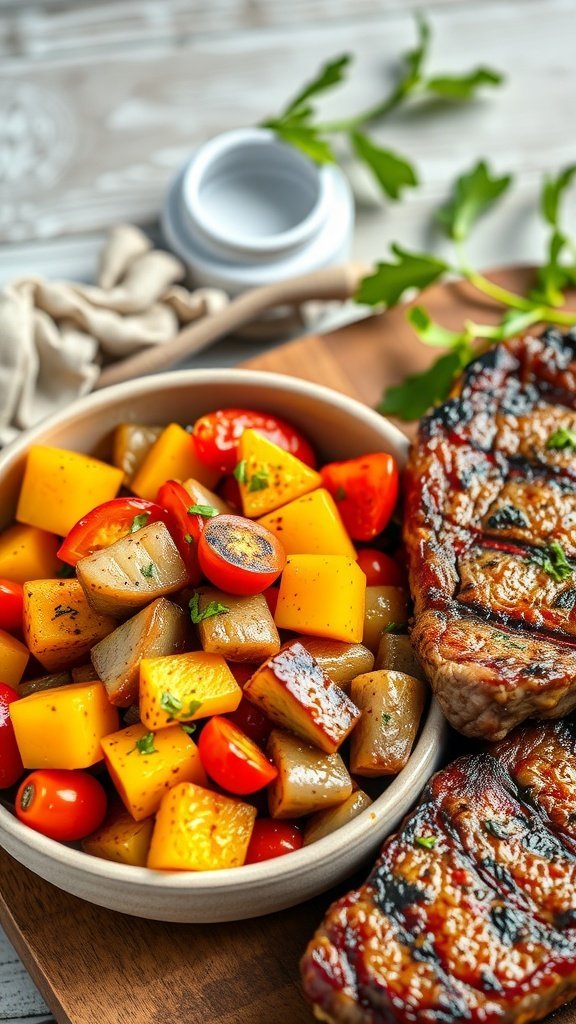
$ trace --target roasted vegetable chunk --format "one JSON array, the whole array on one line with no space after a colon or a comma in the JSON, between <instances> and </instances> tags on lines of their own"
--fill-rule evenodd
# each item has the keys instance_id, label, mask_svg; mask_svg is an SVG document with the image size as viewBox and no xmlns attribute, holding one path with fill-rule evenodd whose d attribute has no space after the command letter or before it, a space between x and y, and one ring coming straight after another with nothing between
<instances>
[{"instance_id":1,"label":"roasted vegetable chunk","mask_svg":"<svg viewBox=\"0 0 576 1024\"><path fill-rule=\"evenodd\" d=\"M218 655L201 652L190 652L183 654L142 660L140 670L140 710L142 721L149 729L155 730L165 728L177 720L186 722L219 714L235 711L242 697L242 692L224 659Z\"/></svg>"},{"instance_id":2,"label":"roasted vegetable chunk","mask_svg":"<svg viewBox=\"0 0 576 1024\"><path fill-rule=\"evenodd\" d=\"M154 822L152 817L137 822L119 803L108 815L102 826L82 842L82 848L87 853L108 860L135 866L146 866L147 859Z\"/></svg>"},{"instance_id":3,"label":"roasted vegetable chunk","mask_svg":"<svg viewBox=\"0 0 576 1024\"><path fill-rule=\"evenodd\" d=\"M358 643L350 643L318 637L310 637L302 636L297 638L313 657L333 682L337 684L347 693L350 682L358 675L372 670L374 666L374 654L363 645Z\"/></svg>"},{"instance_id":4,"label":"roasted vegetable chunk","mask_svg":"<svg viewBox=\"0 0 576 1024\"><path fill-rule=\"evenodd\" d=\"M22 762L26 768L80 769L89 767L102 759L101 738L118 729L118 711L109 703L102 682L70 684L56 689L32 694L10 704L10 713Z\"/></svg>"},{"instance_id":5,"label":"roasted vegetable chunk","mask_svg":"<svg viewBox=\"0 0 576 1024\"><path fill-rule=\"evenodd\" d=\"M48 671L64 668L86 658L94 644L112 632L116 625L115 620L91 607L79 582L74 579L52 579L27 582L24 587L24 637L30 651Z\"/></svg>"},{"instance_id":6,"label":"roasted vegetable chunk","mask_svg":"<svg viewBox=\"0 0 576 1024\"><path fill-rule=\"evenodd\" d=\"M304 742L289 733L273 729L268 742L267 751L278 771L278 776L268 789L268 795L270 814L276 818L287 818L300 817L343 802L352 794L352 781L342 758L338 753L327 754Z\"/></svg>"},{"instance_id":7,"label":"roasted vegetable chunk","mask_svg":"<svg viewBox=\"0 0 576 1024\"><path fill-rule=\"evenodd\" d=\"M280 651L280 638L265 598L260 594L249 596L240 596L228 594L214 588L205 587L197 591L199 595L199 612L201 616L213 603L226 607L227 612L202 618L198 625L198 632L202 648L209 653L218 654L233 662L259 662Z\"/></svg>"},{"instance_id":8,"label":"roasted vegetable chunk","mask_svg":"<svg viewBox=\"0 0 576 1024\"><path fill-rule=\"evenodd\" d=\"M407 763L418 728L425 701L426 685L420 680L396 671L381 670L362 675L353 680L350 689L352 697L362 711L362 718L351 740L350 767L353 774L364 776L378 776L398 773Z\"/></svg>"},{"instance_id":9,"label":"roasted vegetable chunk","mask_svg":"<svg viewBox=\"0 0 576 1024\"><path fill-rule=\"evenodd\" d=\"M303 845L308 845L332 833L346 824L371 805L372 800L363 790L355 790L343 803L317 812L310 817L306 824Z\"/></svg>"},{"instance_id":10,"label":"roasted vegetable chunk","mask_svg":"<svg viewBox=\"0 0 576 1024\"><path fill-rule=\"evenodd\" d=\"M157 815L148 861L148 867L163 870L215 870L243 865L256 817L256 808L237 800L229 798L190 783L182 783L172 788L164 797Z\"/></svg>"},{"instance_id":11,"label":"roasted vegetable chunk","mask_svg":"<svg viewBox=\"0 0 576 1024\"><path fill-rule=\"evenodd\" d=\"M337 555L293 555L288 557L281 581L275 620L278 627L311 635L326 637L346 642L361 642L363 637L366 585L366 577L353 558Z\"/></svg>"}]
</instances>

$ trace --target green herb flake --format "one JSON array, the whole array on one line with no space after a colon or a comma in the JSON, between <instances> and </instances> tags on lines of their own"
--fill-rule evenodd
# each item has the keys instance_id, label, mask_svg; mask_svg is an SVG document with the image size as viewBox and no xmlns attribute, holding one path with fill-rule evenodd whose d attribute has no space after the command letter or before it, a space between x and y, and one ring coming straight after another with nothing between
<instances>
[{"instance_id":1,"label":"green herb flake","mask_svg":"<svg viewBox=\"0 0 576 1024\"><path fill-rule=\"evenodd\" d=\"M437 841L437 837L430 835L424 836L417 836L413 839L415 844L421 847L429 850L433 849Z\"/></svg>"},{"instance_id":2,"label":"green herb flake","mask_svg":"<svg viewBox=\"0 0 576 1024\"><path fill-rule=\"evenodd\" d=\"M385 634L400 634L404 631L405 627L403 625L393 621L393 622L388 623L386 627L384 627L383 632Z\"/></svg>"},{"instance_id":3,"label":"green herb flake","mask_svg":"<svg viewBox=\"0 0 576 1024\"><path fill-rule=\"evenodd\" d=\"M181 727L184 732L188 735L193 735L197 729L197 725L194 723L191 724L181 723Z\"/></svg>"},{"instance_id":4,"label":"green herb flake","mask_svg":"<svg viewBox=\"0 0 576 1024\"><path fill-rule=\"evenodd\" d=\"M158 752L154 745L154 733L150 731L146 733L139 739L135 742L135 747L141 755L150 755Z\"/></svg>"},{"instance_id":5,"label":"green herb flake","mask_svg":"<svg viewBox=\"0 0 576 1024\"><path fill-rule=\"evenodd\" d=\"M165 690L161 695L160 700L160 708L171 718L175 717L183 708L183 703L177 696Z\"/></svg>"},{"instance_id":6,"label":"green herb flake","mask_svg":"<svg viewBox=\"0 0 576 1024\"><path fill-rule=\"evenodd\" d=\"M523 651L526 650L526 644L519 643L507 634L502 631L496 630L493 635L498 640L499 640L508 647L511 648Z\"/></svg>"},{"instance_id":7,"label":"green herb flake","mask_svg":"<svg viewBox=\"0 0 576 1024\"><path fill-rule=\"evenodd\" d=\"M390 722L392 718L391 714L387 713L383 713L381 717L384 725L388 725Z\"/></svg>"},{"instance_id":8,"label":"green herb flake","mask_svg":"<svg viewBox=\"0 0 576 1024\"><path fill-rule=\"evenodd\" d=\"M510 185L512 180L510 174L499 177L493 176L486 162L481 160L468 171L457 179L453 196L438 215L438 219L445 229L448 236L456 241L462 241L466 239L475 223L483 214L489 210Z\"/></svg>"},{"instance_id":9,"label":"green herb flake","mask_svg":"<svg viewBox=\"0 0 576 1024\"><path fill-rule=\"evenodd\" d=\"M552 450L562 450L569 449L576 450L576 432L564 426L562 426L551 433L546 442L546 448Z\"/></svg>"},{"instance_id":10,"label":"green herb flake","mask_svg":"<svg viewBox=\"0 0 576 1024\"><path fill-rule=\"evenodd\" d=\"M193 624L198 624L204 620L230 611L229 607L216 601L211 601L200 611L200 594L196 592L189 601L189 608L191 620Z\"/></svg>"},{"instance_id":11,"label":"green herb flake","mask_svg":"<svg viewBox=\"0 0 576 1024\"><path fill-rule=\"evenodd\" d=\"M219 510L213 506L210 505L194 504L187 509L188 514L193 515L199 515L206 518L216 517L219 513Z\"/></svg>"},{"instance_id":12,"label":"green herb flake","mask_svg":"<svg viewBox=\"0 0 576 1024\"><path fill-rule=\"evenodd\" d=\"M247 480L247 460L243 459L236 466L232 474L239 483L246 484Z\"/></svg>"},{"instance_id":13,"label":"green herb flake","mask_svg":"<svg viewBox=\"0 0 576 1024\"><path fill-rule=\"evenodd\" d=\"M184 539L188 544L192 544L193 542L193 538L191 534L188 533L184 535Z\"/></svg>"},{"instance_id":14,"label":"green herb flake","mask_svg":"<svg viewBox=\"0 0 576 1024\"><path fill-rule=\"evenodd\" d=\"M182 714L182 718L190 718L199 710L202 705L202 702L198 700L192 700L190 703L188 708L185 713Z\"/></svg>"},{"instance_id":15,"label":"green herb flake","mask_svg":"<svg viewBox=\"0 0 576 1024\"><path fill-rule=\"evenodd\" d=\"M557 582L561 582L571 577L574 571L574 567L568 560L562 547L559 542L553 541L549 546L543 549L534 551L530 557L530 561L537 565L548 575Z\"/></svg>"},{"instance_id":16,"label":"green herb flake","mask_svg":"<svg viewBox=\"0 0 576 1024\"><path fill-rule=\"evenodd\" d=\"M134 533L146 526L151 513L145 512L135 516L132 521L130 529L130 533Z\"/></svg>"},{"instance_id":17,"label":"green herb flake","mask_svg":"<svg viewBox=\"0 0 576 1024\"><path fill-rule=\"evenodd\" d=\"M431 255L410 252L395 244L390 247L396 262L379 262L374 272L363 279L355 296L355 301L361 304L391 307L397 304L406 292L414 289L421 290L434 282L444 275L449 268L447 263Z\"/></svg>"},{"instance_id":18,"label":"green herb flake","mask_svg":"<svg viewBox=\"0 0 576 1024\"><path fill-rule=\"evenodd\" d=\"M338 486L335 492L334 497L335 501L339 501L338 502L346 500L347 496L346 489L342 486Z\"/></svg>"},{"instance_id":19,"label":"green herb flake","mask_svg":"<svg viewBox=\"0 0 576 1024\"><path fill-rule=\"evenodd\" d=\"M154 578L157 572L156 566L152 561L149 564L140 568L141 574L146 578Z\"/></svg>"},{"instance_id":20,"label":"green herb flake","mask_svg":"<svg viewBox=\"0 0 576 1024\"><path fill-rule=\"evenodd\" d=\"M269 474L264 470L257 470L250 478L248 482L248 492L257 492L268 488L269 484Z\"/></svg>"}]
</instances>

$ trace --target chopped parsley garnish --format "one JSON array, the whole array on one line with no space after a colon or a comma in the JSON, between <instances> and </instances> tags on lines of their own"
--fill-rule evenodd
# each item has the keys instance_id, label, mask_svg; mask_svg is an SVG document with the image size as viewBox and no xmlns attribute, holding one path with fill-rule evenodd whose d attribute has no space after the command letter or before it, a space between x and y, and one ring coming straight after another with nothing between
<instances>
[{"instance_id":1,"label":"chopped parsley garnish","mask_svg":"<svg viewBox=\"0 0 576 1024\"><path fill-rule=\"evenodd\" d=\"M171 717L173 717L183 710L183 703L177 696L167 691L166 691L161 694L160 701L160 707L165 713Z\"/></svg>"},{"instance_id":2,"label":"chopped parsley garnish","mask_svg":"<svg viewBox=\"0 0 576 1024\"><path fill-rule=\"evenodd\" d=\"M188 544L192 544L193 542L193 538L191 534L188 533L184 535L184 539Z\"/></svg>"},{"instance_id":3,"label":"chopped parsley garnish","mask_svg":"<svg viewBox=\"0 0 576 1024\"><path fill-rule=\"evenodd\" d=\"M219 515L219 510L213 506L209 505L195 504L188 507L188 514L193 515L198 515L209 518Z\"/></svg>"},{"instance_id":4,"label":"chopped parsley garnish","mask_svg":"<svg viewBox=\"0 0 576 1024\"><path fill-rule=\"evenodd\" d=\"M393 621L384 628L383 632L387 634L396 634L401 633L404 627L400 624Z\"/></svg>"},{"instance_id":5,"label":"chopped parsley garnish","mask_svg":"<svg viewBox=\"0 0 576 1024\"><path fill-rule=\"evenodd\" d=\"M437 839L435 836L429 835L424 836L416 836L414 839L415 844L426 849L433 849L436 843Z\"/></svg>"},{"instance_id":6,"label":"chopped parsley garnish","mask_svg":"<svg viewBox=\"0 0 576 1024\"><path fill-rule=\"evenodd\" d=\"M561 450L568 449L576 450L576 432L564 426L562 426L551 433L547 440L546 445L547 449Z\"/></svg>"},{"instance_id":7,"label":"chopped parsley garnish","mask_svg":"<svg viewBox=\"0 0 576 1024\"><path fill-rule=\"evenodd\" d=\"M212 617L216 615L229 612L229 607L216 601L211 601L200 611L200 594L196 592L189 601L189 608L192 623L197 624L204 620Z\"/></svg>"},{"instance_id":8,"label":"chopped parsley garnish","mask_svg":"<svg viewBox=\"0 0 576 1024\"><path fill-rule=\"evenodd\" d=\"M146 525L150 515L147 511L143 513L139 514L134 517L130 529L130 533L136 532L142 528Z\"/></svg>"},{"instance_id":9,"label":"chopped parsley garnish","mask_svg":"<svg viewBox=\"0 0 576 1024\"><path fill-rule=\"evenodd\" d=\"M184 732L188 735L193 735L196 731L197 727L196 723L189 724L181 723L181 727Z\"/></svg>"},{"instance_id":10,"label":"chopped parsley garnish","mask_svg":"<svg viewBox=\"0 0 576 1024\"><path fill-rule=\"evenodd\" d=\"M199 709L202 705L202 702L198 700L192 700L186 712L181 716L184 718L188 718L193 716Z\"/></svg>"},{"instance_id":11,"label":"chopped parsley garnish","mask_svg":"<svg viewBox=\"0 0 576 1024\"><path fill-rule=\"evenodd\" d=\"M382 719L383 724L386 725L390 722L392 717L391 714L387 713L383 713L381 717Z\"/></svg>"},{"instance_id":12,"label":"chopped parsley garnish","mask_svg":"<svg viewBox=\"0 0 576 1024\"><path fill-rule=\"evenodd\" d=\"M247 461L244 459L239 462L236 466L232 474L239 483L247 483Z\"/></svg>"},{"instance_id":13,"label":"chopped parsley garnish","mask_svg":"<svg viewBox=\"0 0 576 1024\"><path fill-rule=\"evenodd\" d=\"M136 740L135 746L133 749L137 750L142 755L150 755L158 752L154 745L154 735L151 731L144 734L140 739Z\"/></svg>"},{"instance_id":14,"label":"chopped parsley garnish","mask_svg":"<svg viewBox=\"0 0 576 1024\"><path fill-rule=\"evenodd\" d=\"M553 579L559 583L571 577L574 571L574 567L568 560L562 547L559 542L553 541L549 546L543 549L534 551L531 556L530 561L536 564Z\"/></svg>"},{"instance_id":15,"label":"chopped parsley garnish","mask_svg":"<svg viewBox=\"0 0 576 1024\"><path fill-rule=\"evenodd\" d=\"M141 573L144 577L149 578L153 578L156 574L156 567L152 561L149 564L140 568Z\"/></svg>"},{"instance_id":16,"label":"chopped parsley garnish","mask_svg":"<svg viewBox=\"0 0 576 1024\"><path fill-rule=\"evenodd\" d=\"M526 648L526 644L518 643L507 634L501 631L496 630L493 635L497 639L508 646L508 647L524 651Z\"/></svg>"},{"instance_id":17,"label":"chopped parsley garnish","mask_svg":"<svg viewBox=\"0 0 576 1024\"><path fill-rule=\"evenodd\" d=\"M248 492L254 492L263 490L269 487L269 474L264 470L256 470L254 474L248 479Z\"/></svg>"}]
</instances>

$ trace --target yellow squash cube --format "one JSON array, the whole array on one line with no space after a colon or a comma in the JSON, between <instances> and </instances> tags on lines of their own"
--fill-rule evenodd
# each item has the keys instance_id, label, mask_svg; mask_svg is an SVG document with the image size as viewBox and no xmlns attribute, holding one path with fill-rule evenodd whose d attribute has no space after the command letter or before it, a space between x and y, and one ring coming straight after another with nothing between
<instances>
[{"instance_id":1,"label":"yellow squash cube","mask_svg":"<svg viewBox=\"0 0 576 1024\"><path fill-rule=\"evenodd\" d=\"M121 470L82 453L44 446L32 446L29 450L16 515L18 521L62 536L66 535L74 524L96 506L115 497L122 484L123 474Z\"/></svg>"},{"instance_id":2,"label":"yellow squash cube","mask_svg":"<svg viewBox=\"0 0 576 1024\"><path fill-rule=\"evenodd\" d=\"M6 579L24 584L27 580L54 577L62 564L57 556L60 541L55 535L39 528L22 524L14 524L0 534L0 578Z\"/></svg>"},{"instance_id":3,"label":"yellow squash cube","mask_svg":"<svg viewBox=\"0 0 576 1024\"><path fill-rule=\"evenodd\" d=\"M184 783L174 787L164 796L157 815L148 860L148 867L163 870L190 870L197 871L222 869L240 866L244 863L256 816L256 808L237 800L229 798L190 783Z\"/></svg>"},{"instance_id":4,"label":"yellow squash cube","mask_svg":"<svg viewBox=\"0 0 576 1024\"><path fill-rule=\"evenodd\" d=\"M249 429L244 431L239 441L239 482L244 514L251 518L258 518L321 486L321 476L300 460L253 430Z\"/></svg>"},{"instance_id":5,"label":"yellow squash cube","mask_svg":"<svg viewBox=\"0 0 576 1024\"><path fill-rule=\"evenodd\" d=\"M141 660L140 667L140 711L141 719L148 729L155 731L172 725L174 721L190 721L236 710L241 699L242 692L225 660L222 656L201 651Z\"/></svg>"},{"instance_id":6,"label":"yellow squash cube","mask_svg":"<svg viewBox=\"0 0 576 1024\"><path fill-rule=\"evenodd\" d=\"M109 703L103 684L99 682L70 684L59 688L31 694L10 704L10 713L20 754L25 768L47 768L70 769L87 768L102 759L101 739L117 730L119 722L118 711Z\"/></svg>"},{"instance_id":7,"label":"yellow squash cube","mask_svg":"<svg viewBox=\"0 0 576 1024\"><path fill-rule=\"evenodd\" d=\"M0 630L0 680L10 686L16 687L24 674L30 655L28 648L17 639L7 632Z\"/></svg>"},{"instance_id":8,"label":"yellow squash cube","mask_svg":"<svg viewBox=\"0 0 576 1024\"><path fill-rule=\"evenodd\" d=\"M102 749L111 778L126 808L135 820L143 820L156 812L166 791L177 783L186 781L206 785L207 780L201 763L197 746L180 725L174 725L155 734L150 733L143 724L134 724L102 739Z\"/></svg>"},{"instance_id":9,"label":"yellow squash cube","mask_svg":"<svg viewBox=\"0 0 576 1024\"><path fill-rule=\"evenodd\" d=\"M264 516L257 521L263 526L278 537L287 555L298 554L323 554L344 555L356 560L357 554L351 539L346 531L334 500L328 491L320 487Z\"/></svg>"},{"instance_id":10,"label":"yellow squash cube","mask_svg":"<svg viewBox=\"0 0 576 1024\"><path fill-rule=\"evenodd\" d=\"M337 555L304 555L289 556L282 576L275 619L278 628L349 642L360 642L363 636L366 582L366 577L353 558Z\"/></svg>"},{"instance_id":11,"label":"yellow squash cube","mask_svg":"<svg viewBox=\"0 0 576 1024\"><path fill-rule=\"evenodd\" d=\"M92 609L78 580L74 579L48 579L29 582L24 585L24 636L30 652L50 671L63 668L76 663L88 656L92 647L109 634L117 627L117 621L109 616L99 614Z\"/></svg>"},{"instance_id":12,"label":"yellow squash cube","mask_svg":"<svg viewBox=\"0 0 576 1024\"><path fill-rule=\"evenodd\" d=\"M120 804L109 813L103 825L95 832L83 841L82 846L85 852L103 859L135 866L146 866L154 822L152 817L137 822Z\"/></svg>"},{"instance_id":13,"label":"yellow squash cube","mask_svg":"<svg viewBox=\"0 0 576 1024\"><path fill-rule=\"evenodd\" d=\"M193 477L210 488L214 486L221 474L204 465L197 457L192 436L178 424L172 423L164 429L145 457L131 484L131 490L137 495L148 500L155 500L159 487L168 480L173 479L180 481Z\"/></svg>"}]
</instances>

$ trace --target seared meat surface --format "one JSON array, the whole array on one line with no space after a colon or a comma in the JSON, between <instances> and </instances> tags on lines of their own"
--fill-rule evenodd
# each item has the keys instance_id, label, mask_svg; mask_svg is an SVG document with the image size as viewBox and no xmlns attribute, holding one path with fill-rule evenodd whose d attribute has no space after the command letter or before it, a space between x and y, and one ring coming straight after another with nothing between
<instances>
[{"instance_id":1,"label":"seared meat surface","mask_svg":"<svg viewBox=\"0 0 576 1024\"><path fill-rule=\"evenodd\" d=\"M318 1019L338 1024L455 1024L459 1022L522 1024L539 1019L576 995L576 730L563 722L520 729L489 753L463 757L433 777L418 807L404 822L398 834L390 837L366 883L333 905L307 949L301 964L303 987Z\"/></svg>"},{"instance_id":2,"label":"seared meat surface","mask_svg":"<svg viewBox=\"0 0 576 1024\"><path fill-rule=\"evenodd\" d=\"M449 722L466 735L499 739L526 717L548 718L567 714L576 704L576 337L550 328L540 337L523 336L500 345L468 366L455 395L424 418L406 470L404 532L409 557L411 590L415 600L414 647Z\"/></svg>"}]
</instances>

